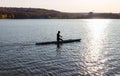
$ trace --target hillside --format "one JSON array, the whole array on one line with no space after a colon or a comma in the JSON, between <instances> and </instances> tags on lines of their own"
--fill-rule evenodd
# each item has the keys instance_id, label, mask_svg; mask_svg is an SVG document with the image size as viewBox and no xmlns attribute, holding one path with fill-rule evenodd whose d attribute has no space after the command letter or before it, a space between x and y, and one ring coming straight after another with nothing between
<instances>
[{"instance_id":1,"label":"hillside","mask_svg":"<svg viewBox=\"0 0 120 76\"><path fill-rule=\"evenodd\" d=\"M120 19L120 14L114 13L95 13L91 12L85 13L69 13L61 12L53 10L42 9L38 8L40 9L36 8L19 8L5 7L0 7L0 19L81 19L96 18L109 18L116 19Z\"/></svg>"}]
</instances>

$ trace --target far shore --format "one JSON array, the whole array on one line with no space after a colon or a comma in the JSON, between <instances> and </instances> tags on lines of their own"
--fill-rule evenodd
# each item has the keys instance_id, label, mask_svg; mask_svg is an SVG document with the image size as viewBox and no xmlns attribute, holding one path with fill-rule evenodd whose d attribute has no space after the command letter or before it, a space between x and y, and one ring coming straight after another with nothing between
<instances>
[{"instance_id":1,"label":"far shore","mask_svg":"<svg viewBox=\"0 0 120 76\"><path fill-rule=\"evenodd\" d=\"M38 8L40 9L36 8L19 8L5 7L0 7L0 19L120 19L120 13L96 13L92 12L84 13L76 13L62 12L54 10L42 9Z\"/></svg>"}]
</instances>

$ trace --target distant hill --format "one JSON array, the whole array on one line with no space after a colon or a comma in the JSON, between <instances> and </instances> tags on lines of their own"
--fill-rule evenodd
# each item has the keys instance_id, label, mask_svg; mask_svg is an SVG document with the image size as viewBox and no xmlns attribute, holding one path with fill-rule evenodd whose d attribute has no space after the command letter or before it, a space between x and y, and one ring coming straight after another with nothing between
<instances>
[{"instance_id":1,"label":"distant hill","mask_svg":"<svg viewBox=\"0 0 120 76\"><path fill-rule=\"evenodd\" d=\"M120 14L116 13L95 13L91 12L85 13L69 13L63 12L52 10L34 8L20 8L6 7L0 7L0 19L82 19L97 18L107 18L116 19L120 19Z\"/></svg>"}]
</instances>

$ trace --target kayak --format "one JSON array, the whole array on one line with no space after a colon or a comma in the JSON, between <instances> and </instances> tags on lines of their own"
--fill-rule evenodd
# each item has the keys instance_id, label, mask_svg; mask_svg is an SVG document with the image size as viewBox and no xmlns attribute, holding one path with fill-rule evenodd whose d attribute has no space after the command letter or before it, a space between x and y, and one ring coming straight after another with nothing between
<instances>
[{"instance_id":1,"label":"kayak","mask_svg":"<svg viewBox=\"0 0 120 76\"><path fill-rule=\"evenodd\" d=\"M80 42L82 40L80 39L67 39L69 40L65 40L58 42L61 43L69 43L76 42ZM50 41L46 42L39 42L34 45L42 45L53 44L57 44L57 41Z\"/></svg>"}]
</instances>

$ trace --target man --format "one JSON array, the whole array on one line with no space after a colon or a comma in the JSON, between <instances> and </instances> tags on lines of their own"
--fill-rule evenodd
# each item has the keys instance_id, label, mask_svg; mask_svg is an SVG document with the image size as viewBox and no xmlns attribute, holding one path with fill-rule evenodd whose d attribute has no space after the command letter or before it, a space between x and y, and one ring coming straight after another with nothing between
<instances>
[{"instance_id":1,"label":"man","mask_svg":"<svg viewBox=\"0 0 120 76\"><path fill-rule=\"evenodd\" d=\"M63 36L60 35L60 31L58 31L57 36L57 42L60 43L58 42L63 41L61 38Z\"/></svg>"}]
</instances>

